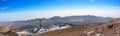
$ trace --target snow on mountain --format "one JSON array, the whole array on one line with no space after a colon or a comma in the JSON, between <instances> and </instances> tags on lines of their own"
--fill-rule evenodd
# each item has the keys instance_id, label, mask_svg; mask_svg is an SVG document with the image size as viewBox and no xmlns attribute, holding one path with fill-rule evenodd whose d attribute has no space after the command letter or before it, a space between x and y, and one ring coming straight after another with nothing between
<instances>
[{"instance_id":1,"label":"snow on mountain","mask_svg":"<svg viewBox=\"0 0 120 36\"><path fill-rule=\"evenodd\" d=\"M43 28L36 29L38 28L34 28L32 32L30 31L25 30L20 32L17 32L17 34L37 34L38 32L38 34L47 32L55 30L63 29L70 28L72 26L66 25L61 27L56 25L52 25L51 28L47 29ZM35 33L31 33L37 30L40 30Z\"/></svg>"}]
</instances>

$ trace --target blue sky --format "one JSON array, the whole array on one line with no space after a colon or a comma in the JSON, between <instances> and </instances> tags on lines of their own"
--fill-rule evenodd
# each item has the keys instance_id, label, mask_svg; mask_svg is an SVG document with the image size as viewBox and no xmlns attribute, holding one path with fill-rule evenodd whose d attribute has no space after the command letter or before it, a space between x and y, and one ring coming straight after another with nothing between
<instances>
[{"instance_id":1,"label":"blue sky","mask_svg":"<svg viewBox=\"0 0 120 36\"><path fill-rule=\"evenodd\" d=\"M9 21L24 20L38 18L47 18L55 16L59 16L63 17L65 16L80 15L93 15L107 17L112 17L119 18L120 16L119 17L120 13L119 15L120 9L120 0L0 0L0 21Z\"/></svg>"}]
</instances>

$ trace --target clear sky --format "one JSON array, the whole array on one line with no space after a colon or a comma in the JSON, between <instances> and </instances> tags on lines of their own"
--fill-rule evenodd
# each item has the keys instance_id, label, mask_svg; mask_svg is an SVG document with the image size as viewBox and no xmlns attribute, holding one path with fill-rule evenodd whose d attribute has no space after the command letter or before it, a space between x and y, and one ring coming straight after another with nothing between
<instances>
[{"instance_id":1,"label":"clear sky","mask_svg":"<svg viewBox=\"0 0 120 36\"><path fill-rule=\"evenodd\" d=\"M0 21L9 21L24 20L38 18L47 18L55 16L60 16L64 17L65 16L80 15L93 15L107 17L112 17L119 18L120 16L120 0L0 0Z\"/></svg>"}]
</instances>

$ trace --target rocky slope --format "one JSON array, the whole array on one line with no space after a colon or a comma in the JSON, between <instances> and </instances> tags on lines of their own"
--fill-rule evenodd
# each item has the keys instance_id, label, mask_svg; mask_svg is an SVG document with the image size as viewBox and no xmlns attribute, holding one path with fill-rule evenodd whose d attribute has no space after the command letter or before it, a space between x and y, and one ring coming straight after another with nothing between
<instances>
[{"instance_id":1,"label":"rocky slope","mask_svg":"<svg viewBox=\"0 0 120 36\"><path fill-rule=\"evenodd\" d=\"M90 26L91 25L87 26L76 26L66 29L57 30L48 32L42 34L38 34L30 35L31 36L120 36L120 18L118 19L116 19L109 22L105 23L101 25L96 25L92 26L94 25ZM24 36L29 36L27 35L21 35ZM7 33L6 32L6 34L7 34ZM9 33L8 32L8 34L9 34ZM10 35L11 35L11 34L10 33Z\"/></svg>"},{"instance_id":2,"label":"rocky slope","mask_svg":"<svg viewBox=\"0 0 120 36\"><path fill-rule=\"evenodd\" d=\"M50 31L50 35L49 32L47 32L48 34L46 35L46 33L44 33L44 35L40 34L31 35L31 36L120 36L120 18L119 19L115 19L115 20L109 19L113 21L107 22L107 23L101 25L98 25L93 27L90 26L83 26L83 27L81 27L80 25L76 25L80 27L68 28L69 29L55 30L55 31ZM84 30L78 30L82 28L86 28ZM87 18L86 18L86 21L88 21ZM59 24L63 24L63 23L59 23ZM54 34L53 35L51 35L54 32ZM100 19L97 19L96 21ZM102 19L102 22L104 19ZM57 24L54 24L54 25L57 25ZM75 22L76 20L74 20ZM92 20L92 19L89 19ZM32 21L29 21L32 22ZM55 34L58 33L58 34ZM77 28L75 29L75 28ZM86 16L85 16L86 17ZM87 17L88 17L88 16ZM70 19L70 18L69 18ZM108 20L107 21L108 21ZM35 22L35 21L34 22ZM90 22L90 21L89 21ZM22 22L21 23L22 23ZM64 33L63 32L64 32ZM11 34L10 35L11 35Z\"/></svg>"},{"instance_id":3,"label":"rocky slope","mask_svg":"<svg viewBox=\"0 0 120 36\"><path fill-rule=\"evenodd\" d=\"M56 31L51 31L51 32L48 32L43 34L38 34L33 36L120 36L120 18L119 19L116 19L109 22L108 22L101 25L96 25L97 26L91 27L91 26L84 26L85 29L84 30L78 30L84 27L82 27L80 28L80 26L77 27L74 27L74 28L73 27L68 29L63 29L63 30L56 30ZM69 29L71 29L70 31ZM77 29L74 29L77 28ZM66 31L66 30L68 30ZM74 31L74 30L76 30ZM63 31L65 31L63 32ZM57 34L57 33L59 33ZM72 31L71 31L72 30ZM53 33L53 34L52 34Z\"/></svg>"},{"instance_id":4,"label":"rocky slope","mask_svg":"<svg viewBox=\"0 0 120 36\"><path fill-rule=\"evenodd\" d=\"M88 36L120 36L120 17L119 19L113 20L109 22L102 25L98 26L94 28L89 29L83 32Z\"/></svg>"}]
</instances>

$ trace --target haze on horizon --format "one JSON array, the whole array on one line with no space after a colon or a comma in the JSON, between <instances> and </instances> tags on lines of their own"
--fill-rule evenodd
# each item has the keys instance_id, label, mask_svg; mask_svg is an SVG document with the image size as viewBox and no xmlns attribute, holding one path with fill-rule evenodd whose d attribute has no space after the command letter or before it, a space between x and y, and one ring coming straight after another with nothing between
<instances>
[{"instance_id":1,"label":"haze on horizon","mask_svg":"<svg viewBox=\"0 0 120 36\"><path fill-rule=\"evenodd\" d=\"M24 20L28 19L43 18L47 18L55 16L62 16L62 17L66 16L81 15L92 15L106 17L110 17L119 18L120 16L119 17L120 13L119 15L120 9L120 3L119 5L120 0L0 0L0 21L9 21Z\"/></svg>"}]
</instances>

